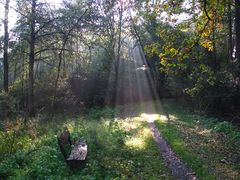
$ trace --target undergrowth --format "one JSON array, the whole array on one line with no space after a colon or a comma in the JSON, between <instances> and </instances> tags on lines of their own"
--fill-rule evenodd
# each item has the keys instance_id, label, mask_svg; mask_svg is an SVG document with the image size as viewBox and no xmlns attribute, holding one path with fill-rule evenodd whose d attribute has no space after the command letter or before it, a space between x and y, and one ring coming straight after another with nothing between
<instances>
[{"instance_id":1,"label":"undergrowth","mask_svg":"<svg viewBox=\"0 0 240 180\"><path fill-rule=\"evenodd\" d=\"M229 122L224 121L220 121L216 118L209 117L190 113L188 110L168 101L163 103L165 110L167 109L168 114L163 111L159 113L170 117L168 120L159 118L156 122L160 131L174 150L195 172L199 179L240 179L240 154L239 150L240 144L240 129Z\"/></svg>"},{"instance_id":2,"label":"undergrowth","mask_svg":"<svg viewBox=\"0 0 240 180\"><path fill-rule=\"evenodd\" d=\"M50 121L47 119L42 119L45 116L39 116L41 119L33 119L25 125L21 119L11 124L8 128L4 126L1 131L0 136L0 152L1 156L0 163L0 179L130 179L163 179L167 177L171 178L169 171L164 165L162 160L159 156L158 150L151 136L150 132L145 130L147 124L141 121L130 119L118 119L114 118L115 110L107 108L101 110L96 108L89 111L89 115L79 116L77 118L56 116ZM57 136L62 130L66 125L71 133L72 138L78 138L85 139L88 145L88 154L85 167L77 171L70 170L60 152L57 142ZM140 141L145 143L141 146L135 145Z\"/></svg>"},{"instance_id":3,"label":"undergrowth","mask_svg":"<svg viewBox=\"0 0 240 180\"><path fill-rule=\"evenodd\" d=\"M163 158L159 155L159 151L153 139L149 128L146 121L141 116L143 113L148 114L157 113L156 124L163 136L179 157L195 172L198 179L240 179L240 154L239 150L240 144L240 130L229 122L218 121L218 119L194 114L179 106L173 103L163 101L163 108L156 112L152 112L149 104L131 105L115 109L107 108L100 109L96 108L88 110L88 114L76 115L55 115L53 119L41 114L36 118L29 120L25 123L23 119L18 118L13 121L9 120L1 121L0 132L0 179L174 179L171 175L170 170L164 165ZM65 162L57 143L57 135L67 126L71 134L72 138L80 138L86 140L88 147L88 154L85 167L77 171L71 171Z\"/></svg>"}]
</instances>

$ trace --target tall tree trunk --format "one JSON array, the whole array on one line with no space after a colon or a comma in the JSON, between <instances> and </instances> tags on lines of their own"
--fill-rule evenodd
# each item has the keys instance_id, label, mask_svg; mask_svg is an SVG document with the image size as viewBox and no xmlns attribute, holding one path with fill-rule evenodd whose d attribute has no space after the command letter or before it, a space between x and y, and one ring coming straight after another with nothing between
<instances>
[{"instance_id":1,"label":"tall tree trunk","mask_svg":"<svg viewBox=\"0 0 240 180\"><path fill-rule=\"evenodd\" d=\"M217 62L217 55L216 40L216 23L214 22L213 32L212 35L213 49L212 53L213 63L213 67L214 71L218 71L217 70L219 66L219 64Z\"/></svg>"},{"instance_id":2,"label":"tall tree trunk","mask_svg":"<svg viewBox=\"0 0 240 180\"><path fill-rule=\"evenodd\" d=\"M8 75L9 71L8 56L9 37L8 28L8 18L9 8L9 4L10 0L6 0L5 3L5 7L4 24L4 52L3 56L4 72L4 76L3 80L4 79L3 83L4 91L7 92L8 92L8 86L9 82Z\"/></svg>"},{"instance_id":3,"label":"tall tree trunk","mask_svg":"<svg viewBox=\"0 0 240 180\"><path fill-rule=\"evenodd\" d=\"M228 45L229 59L232 64L233 62L233 43L232 36L233 38L232 33L232 17L231 6L231 2L229 2L228 5L228 28L229 32L228 37L228 41L229 47Z\"/></svg>"},{"instance_id":4,"label":"tall tree trunk","mask_svg":"<svg viewBox=\"0 0 240 180\"><path fill-rule=\"evenodd\" d=\"M18 62L17 60L14 64L14 69L13 80L15 81L17 77L17 68ZM17 57L18 57L18 56L17 55Z\"/></svg>"},{"instance_id":5,"label":"tall tree trunk","mask_svg":"<svg viewBox=\"0 0 240 180\"><path fill-rule=\"evenodd\" d=\"M29 73L28 90L28 110L29 116L33 116L35 115L34 106L34 70L35 52L35 39L36 41L35 32L35 27L36 5L36 1L38 0L32 0L31 14L30 21L30 45L29 62Z\"/></svg>"},{"instance_id":6,"label":"tall tree trunk","mask_svg":"<svg viewBox=\"0 0 240 180\"><path fill-rule=\"evenodd\" d=\"M115 68L114 85L114 102L116 106L117 96L118 87L119 73L119 68L121 48L121 43L122 27L122 22L123 10L123 6L124 5L120 4L119 11L119 16L118 33L118 40L117 55L115 64Z\"/></svg>"},{"instance_id":7,"label":"tall tree trunk","mask_svg":"<svg viewBox=\"0 0 240 180\"><path fill-rule=\"evenodd\" d=\"M26 104L27 104L25 92L26 92L26 84L25 86L26 82L25 81L26 77L24 71L25 73L25 59L23 55L23 51L21 51L21 56L22 62L21 64L22 68L21 66L22 70L22 74L21 72L22 77L20 78L22 78L21 85L21 91L22 89L21 93L22 97L21 102L21 104L24 109L26 108Z\"/></svg>"},{"instance_id":8,"label":"tall tree trunk","mask_svg":"<svg viewBox=\"0 0 240 180\"><path fill-rule=\"evenodd\" d=\"M52 104L53 109L56 109L56 101L55 103L57 94L58 83L60 75L62 62L63 58L63 54L66 44L68 40L68 34L67 36L63 38L63 44L61 49L58 55L59 59L59 61L57 71L57 75L54 88L54 95L53 99ZM53 114L52 112L52 116L53 118Z\"/></svg>"},{"instance_id":9,"label":"tall tree trunk","mask_svg":"<svg viewBox=\"0 0 240 180\"><path fill-rule=\"evenodd\" d=\"M239 71L238 74L239 76L240 72L240 0L235 0L235 5L236 9L235 16L235 21L236 37L236 56L238 64L238 68L239 66L238 71Z\"/></svg>"}]
</instances>

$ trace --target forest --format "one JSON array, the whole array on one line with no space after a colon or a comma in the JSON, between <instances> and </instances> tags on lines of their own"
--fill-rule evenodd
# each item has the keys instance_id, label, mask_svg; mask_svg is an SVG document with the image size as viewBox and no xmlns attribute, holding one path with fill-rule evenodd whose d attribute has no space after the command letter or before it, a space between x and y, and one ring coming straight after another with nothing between
<instances>
[{"instance_id":1,"label":"forest","mask_svg":"<svg viewBox=\"0 0 240 180\"><path fill-rule=\"evenodd\" d=\"M0 0L0 153L0 179L205 179L240 179L240 4L240 0L34 0ZM76 157L77 152L82 155L82 149L87 152L82 160Z\"/></svg>"}]
</instances>

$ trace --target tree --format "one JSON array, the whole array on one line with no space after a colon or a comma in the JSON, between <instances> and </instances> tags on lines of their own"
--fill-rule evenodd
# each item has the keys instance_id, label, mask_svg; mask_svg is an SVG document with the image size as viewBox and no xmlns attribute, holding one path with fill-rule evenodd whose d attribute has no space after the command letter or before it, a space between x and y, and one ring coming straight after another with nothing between
<instances>
[{"instance_id":1,"label":"tree","mask_svg":"<svg viewBox=\"0 0 240 180\"><path fill-rule=\"evenodd\" d=\"M57 68L57 75L54 88L54 95L53 102L53 107L55 107L55 100L57 93L58 82L59 80L61 69L62 62L64 57L63 56L65 49L66 51L66 46L69 41L70 41L70 37L74 34L72 34L75 29L79 30L79 25L82 20L83 19L85 14L87 13L88 9L85 7L80 7L85 10L82 12L77 12L80 13L76 18L75 15L72 11L72 23L68 23L67 26L68 27L62 27L66 29L64 29L60 30L61 34L62 34L60 39L62 44L59 50L58 57L59 60ZM69 17L61 17L64 19ZM69 12L71 10L70 8ZM59 28L58 26L57 29ZM69 16L69 14L67 15Z\"/></svg>"},{"instance_id":2,"label":"tree","mask_svg":"<svg viewBox=\"0 0 240 180\"><path fill-rule=\"evenodd\" d=\"M5 7L4 24L4 52L3 56L4 70L4 74L3 83L4 91L7 92L8 92L8 86L9 82L8 77L9 71L8 54L9 39L8 24L8 20L9 6L10 0L6 0L5 3Z\"/></svg>"},{"instance_id":3,"label":"tree","mask_svg":"<svg viewBox=\"0 0 240 180\"><path fill-rule=\"evenodd\" d=\"M123 18L123 4L120 0L118 7L118 14L117 14L119 18L117 28L116 26L117 30L117 49L115 61L114 67L115 67L114 85L114 100L113 100L116 105L117 90L119 89L117 89L119 85L119 66L121 54L121 48L122 42L121 44L122 38L122 34Z\"/></svg>"},{"instance_id":4,"label":"tree","mask_svg":"<svg viewBox=\"0 0 240 180\"><path fill-rule=\"evenodd\" d=\"M235 0L235 10L236 8L235 17L235 22L236 38L236 60L237 58L239 68L238 69L239 73L238 71L238 76L240 73L240 0Z\"/></svg>"},{"instance_id":5,"label":"tree","mask_svg":"<svg viewBox=\"0 0 240 180\"><path fill-rule=\"evenodd\" d=\"M27 0L23 1L18 1L18 7L17 11L20 15L20 18L18 20L18 25L15 30L16 34L18 34L20 41L24 41L28 44L28 49L26 52L28 55L28 78L27 93L28 91L27 100L27 108L29 116L35 116L34 99L34 84L35 78L34 74L37 73L37 69L35 67L35 62L40 61L45 58L41 55L45 52L52 50L52 44L47 44L52 42L50 37L57 33L54 31L52 32L53 28L52 28L55 18L53 18L51 12L47 7L48 7L46 3L42 3L37 0ZM45 41L48 39L50 41Z\"/></svg>"},{"instance_id":6,"label":"tree","mask_svg":"<svg viewBox=\"0 0 240 180\"><path fill-rule=\"evenodd\" d=\"M29 43L30 47L29 52L29 72L28 89L28 112L30 116L34 116L35 112L34 111L34 70L35 52L35 46L36 36L35 32L36 20L36 12L37 0L32 0L31 3L31 16L29 17L30 31L30 36Z\"/></svg>"},{"instance_id":7,"label":"tree","mask_svg":"<svg viewBox=\"0 0 240 180\"><path fill-rule=\"evenodd\" d=\"M228 32L229 30L228 37L228 47L229 55L229 59L231 62L232 64L233 62L233 40L232 25L233 27L232 20L232 14L231 1L229 1L228 4Z\"/></svg>"}]
</instances>

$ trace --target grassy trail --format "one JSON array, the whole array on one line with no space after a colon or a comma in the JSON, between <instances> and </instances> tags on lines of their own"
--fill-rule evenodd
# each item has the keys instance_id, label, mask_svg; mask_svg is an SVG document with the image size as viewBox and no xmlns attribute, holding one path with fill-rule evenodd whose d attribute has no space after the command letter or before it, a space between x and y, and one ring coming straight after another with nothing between
<instances>
[{"instance_id":1,"label":"grassy trail","mask_svg":"<svg viewBox=\"0 0 240 180\"><path fill-rule=\"evenodd\" d=\"M155 122L158 128L171 147L182 160L186 162L191 169L196 173L197 179L240 179L240 129L227 122L221 122L214 118L193 114L184 108L168 101L166 102L163 101L164 111L159 111L159 116Z\"/></svg>"},{"instance_id":2,"label":"grassy trail","mask_svg":"<svg viewBox=\"0 0 240 180\"><path fill-rule=\"evenodd\" d=\"M154 122L149 122L149 126L152 132L153 136L154 139L159 148L160 154L163 158L166 166L167 165L171 170L173 175L176 179L183 180L195 180L196 178L194 175L196 174L190 169L186 165L174 152L167 144L166 142L160 133Z\"/></svg>"}]
</instances>

